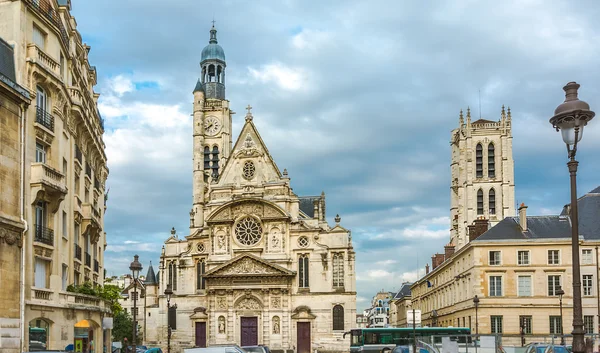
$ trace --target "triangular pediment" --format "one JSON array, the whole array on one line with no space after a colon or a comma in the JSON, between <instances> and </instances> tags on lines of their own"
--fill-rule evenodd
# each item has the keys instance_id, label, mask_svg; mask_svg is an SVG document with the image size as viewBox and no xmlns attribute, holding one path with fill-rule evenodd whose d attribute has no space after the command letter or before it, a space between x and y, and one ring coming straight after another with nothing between
<instances>
[{"instance_id":1,"label":"triangular pediment","mask_svg":"<svg viewBox=\"0 0 600 353\"><path fill-rule=\"evenodd\" d=\"M247 119L241 131L229 157L218 179L218 185L231 185L250 184L261 185L267 183L277 182L285 179L271 156L252 119Z\"/></svg>"},{"instance_id":2,"label":"triangular pediment","mask_svg":"<svg viewBox=\"0 0 600 353\"><path fill-rule=\"evenodd\" d=\"M250 254L243 254L207 272L205 276L208 278L223 277L256 276L295 276L295 272L269 262Z\"/></svg>"}]
</instances>

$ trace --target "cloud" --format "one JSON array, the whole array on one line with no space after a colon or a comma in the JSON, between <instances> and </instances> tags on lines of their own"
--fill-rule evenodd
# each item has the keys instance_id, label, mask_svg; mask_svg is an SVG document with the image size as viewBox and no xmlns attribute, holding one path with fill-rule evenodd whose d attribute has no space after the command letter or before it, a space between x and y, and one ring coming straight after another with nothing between
<instances>
[{"instance_id":1,"label":"cloud","mask_svg":"<svg viewBox=\"0 0 600 353\"><path fill-rule=\"evenodd\" d=\"M280 63L265 64L259 68L248 67L249 75L253 81L262 84L268 84L272 83L281 89L288 91L298 91L307 88L307 84L309 79L309 74L304 68L298 67L289 67Z\"/></svg>"},{"instance_id":2,"label":"cloud","mask_svg":"<svg viewBox=\"0 0 600 353\"><path fill-rule=\"evenodd\" d=\"M126 93L131 92L135 89L135 86L131 79L123 75L118 75L108 79L107 85L109 90L110 90L115 94L120 97Z\"/></svg>"}]
</instances>

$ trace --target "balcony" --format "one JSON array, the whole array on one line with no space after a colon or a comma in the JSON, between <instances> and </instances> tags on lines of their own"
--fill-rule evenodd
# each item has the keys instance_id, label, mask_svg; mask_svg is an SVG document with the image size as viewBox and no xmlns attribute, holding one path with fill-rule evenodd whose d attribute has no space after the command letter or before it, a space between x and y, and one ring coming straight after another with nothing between
<instances>
[{"instance_id":1,"label":"balcony","mask_svg":"<svg viewBox=\"0 0 600 353\"><path fill-rule=\"evenodd\" d=\"M36 224L35 227L35 231L34 240L35 242L39 242L50 246L54 246L54 235L53 230L45 226Z\"/></svg>"},{"instance_id":2,"label":"balcony","mask_svg":"<svg viewBox=\"0 0 600 353\"><path fill-rule=\"evenodd\" d=\"M94 272L98 273L99 271L99 264L98 260L94 260L94 264L93 268Z\"/></svg>"},{"instance_id":3,"label":"balcony","mask_svg":"<svg viewBox=\"0 0 600 353\"><path fill-rule=\"evenodd\" d=\"M40 16L46 19L58 29L60 36L61 41L66 48L69 48L69 37L65 28L58 14L52 7L49 0L24 0L24 2L28 4L30 8Z\"/></svg>"},{"instance_id":4,"label":"balcony","mask_svg":"<svg viewBox=\"0 0 600 353\"><path fill-rule=\"evenodd\" d=\"M54 117L49 113L42 107L38 106L36 106L36 123L37 123L43 126L49 130L53 132L54 130Z\"/></svg>"},{"instance_id":5,"label":"balcony","mask_svg":"<svg viewBox=\"0 0 600 353\"><path fill-rule=\"evenodd\" d=\"M36 44L32 43L27 45L27 60L31 63L40 67L45 71L55 77L60 79L60 64L54 59L47 54L40 48Z\"/></svg>"},{"instance_id":6,"label":"balcony","mask_svg":"<svg viewBox=\"0 0 600 353\"><path fill-rule=\"evenodd\" d=\"M86 252L85 255L85 266L91 267L91 256L90 254Z\"/></svg>"},{"instance_id":7,"label":"balcony","mask_svg":"<svg viewBox=\"0 0 600 353\"><path fill-rule=\"evenodd\" d=\"M31 163L31 180L30 184L32 188L31 192L32 198L32 203L42 200L49 203L50 209L52 212L56 212L60 204L67 194L67 189L64 175L60 172L43 163Z\"/></svg>"},{"instance_id":8,"label":"balcony","mask_svg":"<svg viewBox=\"0 0 600 353\"><path fill-rule=\"evenodd\" d=\"M75 255L75 259L76 259L80 261L82 260L82 251L81 247L77 244L74 245Z\"/></svg>"},{"instance_id":9,"label":"balcony","mask_svg":"<svg viewBox=\"0 0 600 353\"><path fill-rule=\"evenodd\" d=\"M31 288L31 299L46 301L52 301L52 297L53 291L49 289L43 288Z\"/></svg>"},{"instance_id":10,"label":"balcony","mask_svg":"<svg viewBox=\"0 0 600 353\"><path fill-rule=\"evenodd\" d=\"M100 236L101 230L101 222L100 213L92 204L88 203L82 203L82 212L83 216L82 223L83 232L89 232L91 242L94 243L98 241Z\"/></svg>"}]
</instances>

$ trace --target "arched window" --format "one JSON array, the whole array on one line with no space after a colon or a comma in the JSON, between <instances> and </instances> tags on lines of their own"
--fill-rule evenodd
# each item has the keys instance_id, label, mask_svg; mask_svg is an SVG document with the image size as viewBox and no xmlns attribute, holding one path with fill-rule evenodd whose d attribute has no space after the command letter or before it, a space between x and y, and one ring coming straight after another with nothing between
<instances>
[{"instance_id":1,"label":"arched window","mask_svg":"<svg viewBox=\"0 0 600 353\"><path fill-rule=\"evenodd\" d=\"M300 255L298 259L299 286L301 288L305 288L309 287L309 260L308 255L304 254L306 255Z\"/></svg>"},{"instance_id":2,"label":"arched window","mask_svg":"<svg viewBox=\"0 0 600 353\"><path fill-rule=\"evenodd\" d=\"M208 66L208 82L216 82L216 70L215 65L212 64Z\"/></svg>"},{"instance_id":3,"label":"arched window","mask_svg":"<svg viewBox=\"0 0 600 353\"><path fill-rule=\"evenodd\" d=\"M344 308L340 305L335 305L333 308L333 330L344 330Z\"/></svg>"},{"instance_id":4,"label":"arched window","mask_svg":"<svg viewBox=\"0 0 600 353\"><path fill-rule=\"evenodd\" d=\"M48 344L50 324L46 320L39 318L29 321L29 334L28 345L30 351L40 350L44 350L48 349L47 344Z\"/></svg>"},{"instance_id":5,"label":"arched window","mask_svg":"<svg viewBox=\"0 0 600 353\"><path fill-rule=\"evenodd\" d=\"M495 178L495 148L493 143L488 144L488 177L491 178Z\"/></svg>"},{"instance_id":6,"label":"arched window","mask_svg":"<svg viewBox=\"0 0 600 353\"><path fill-rule=\"evenodd\" d=\"M483 192L480 188L477 193L477 214L479 215L483 215L484 213L483 211L484 209Z\"/></svg>"},{"instance_id":7,"label":"arched window","mask_svg":"<svg viewBox=\"0 0 600 353\"><path fill-rule=\"evenodd\" d=\"M482 178L483 176L483 150L482 146L479 142L476 147L476 178Z\"/></svg>"},{"instance_id":8,"label":"arched window","mask_svg":"<svg viewBox=\"0 0 600 353\"><path fill-rule=\"evenodd\" d=\"M344 263L343 254L341 253L334 253L333 256L333 287L344 287Z\"/></svg>"},{"instance_id":9,"label":"arched window","mask_svg":"<svg viewBox=\"0 0 600 353\"><path fill-rule=\"evenodd\" d=\"M207 145L206 147L205 145L203 154L204 156L204 170L210 170L210 149Z\"/></svg>"},{"instance_id":10,"label":"arched window","mask_svg":"<svg viewBox=\"0 0 600 353\"><path fill-rule=\"evenodd\" d=\"M217 146L213 146L211 163L212 173L213 178L217 178L219 174L219 153L218 148Z\"/></svg>"},{"instance_id":11,"label":"arched window","mask_svg":"<svg viewBox=\"0 0 600 353\"><path fill-rule=\"evenodd\" d=\"M169 265L168 270L168 284L171 284L172 288L172 290L177 290L177 270L175 262L171 262Z\"/></svg>"},{"instance_id":12,"label":"arched window","mask_svg":"<svg viewBox=\"0 0 600 353\"><path fill-rule=\"evenodd\" d=\"M495 190L492 188L489 192L489 197L488 201L489 207L489 214L494 215L496 210L495 203Z\"/></svg>"},{"instance_id":13,"label":"arched window","mask_svg":"<svg viewBox=\"0 0 600 353\"><path fill-rule=\"evenodd\" d=\"M222 68L219 64L219 66L217 66L217 82L222 83L223 83L222 80Z\"/></svg>"},{"instance_id":14,"label":"arched window","mask_svg":"<svg viewBox=\"0 0 600 353\"><path fill-rule=\"evenodd\" d=\"M205 83L206 81L206 76L207 72L206 67L203 67L202 70L202 83Z\"/></svg>"},{"instance_id":15,"label":"arched window","mask_svg":"<svg viewBox=\"0 0 600 353\"><path fill-rule=\"evenodd\" d=\"M205 263L204 259L202 259L197 262L196 272L197 270L197 289L201 290L206 288L205 287L205 280L204 276L205 272Z\"/></svg>"}]
</instances>

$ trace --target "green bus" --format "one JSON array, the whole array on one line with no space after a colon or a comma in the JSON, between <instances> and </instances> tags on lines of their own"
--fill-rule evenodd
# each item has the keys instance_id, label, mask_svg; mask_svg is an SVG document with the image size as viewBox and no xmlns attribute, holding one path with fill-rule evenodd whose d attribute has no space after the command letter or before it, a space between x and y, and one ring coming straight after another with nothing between
<instances>
[{"instance_id":1,"label":"green bus","mask_svg":"<svg viewBox=\"0 0 600 353\"><path fill-rule=\"evenodd\" d=\"M350 349L351 353L366 352L389 353L397 346L408 346L412 345L414 334L419 341L419 336L425 341L434 344L440 343L443 336L452 336L456 335L455 339L460 343L465 343L470 340L469 336L471 332L469 328L453 327L425 327L423 328L406 328L375 328L353 329L343 335L351 334L351 340Z\"/></svg>"}]
</instances>

